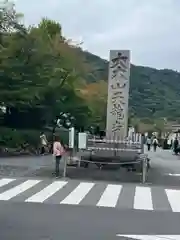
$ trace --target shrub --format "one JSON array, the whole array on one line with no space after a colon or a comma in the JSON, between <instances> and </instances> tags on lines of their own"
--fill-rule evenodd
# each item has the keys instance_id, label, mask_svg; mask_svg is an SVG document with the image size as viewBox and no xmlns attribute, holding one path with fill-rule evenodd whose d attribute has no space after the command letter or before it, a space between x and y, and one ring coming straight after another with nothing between
<instances>
[{"instance_id":1,"label":"shrub","mask_svg":"<svg viewBox=\"0 0 180 240\"><path fill-rule=\"evenodd\" d=\"M49 142L53 141L52 140L52 129L40 130L32 130L26 129L24 130L1 127L0 128L0 146L11 148L17 148L21 146L22 144L27 143L32 146L36 148L40 143L40 132L43 131L46 135ZM68 144L69 139L69 135L68 130L65 130L57 129L56 132L60 137L61 141L65 144Z\"/></svg>"}]
</instances>

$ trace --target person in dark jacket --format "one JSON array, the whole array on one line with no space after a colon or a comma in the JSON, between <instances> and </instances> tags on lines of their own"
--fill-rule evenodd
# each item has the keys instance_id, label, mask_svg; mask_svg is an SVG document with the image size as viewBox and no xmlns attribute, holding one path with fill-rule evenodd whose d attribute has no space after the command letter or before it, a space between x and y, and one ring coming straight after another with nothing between
<instances>
[{"instance_id":1,"label":"person in dark jacket","mask_svg":"<svg viewBox=\"0 0 180 240\"><path fill-rule=\"evenodd\" d=\"M177 138L177 136L174 141L174 152L177 156L178 152L178 148L179 142Z\"/></svg>"},{"instance_id":2,"label":"person in dark jacket","mask_svg":"<svg viewBox=\"0 0 180 240\"><path fill-rule=\"evenodd\" d=\"M153 147L155 153L158 145L158 141L156 137L155 136L152 143Z\"/></svg>"}]
</instances>

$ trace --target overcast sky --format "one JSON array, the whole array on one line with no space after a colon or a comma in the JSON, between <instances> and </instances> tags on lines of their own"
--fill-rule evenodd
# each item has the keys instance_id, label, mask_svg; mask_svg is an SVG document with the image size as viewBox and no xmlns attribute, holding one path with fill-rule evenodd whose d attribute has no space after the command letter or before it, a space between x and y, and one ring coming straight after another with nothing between
<instances>
[{"instance_id":1,"label":"overcast sky","mask_svg":"<svg viewBox=\"0 0 180 240\"><path fill-rule=\"evenodd\" d=\"M110 49L129 49L132 51L131 55L132 63L137 65L150 66L158 68L168 68L180 71L180 0L95 0L16 0L16 4L18 11L24 13L26 24L37 24L43 16L56 20L62 24L63 34L68 38L84 42L83 48L104 58L108 59Z\"/></svg>"}]
</instances>

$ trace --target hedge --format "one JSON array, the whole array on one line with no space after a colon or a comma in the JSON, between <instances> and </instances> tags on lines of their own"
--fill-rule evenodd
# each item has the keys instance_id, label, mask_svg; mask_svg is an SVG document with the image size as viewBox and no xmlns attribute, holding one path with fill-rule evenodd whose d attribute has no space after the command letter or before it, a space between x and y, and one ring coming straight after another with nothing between
<instances>
[{"instance_id":1,"label":"hedge","mask_svg":"<svg viewBox=\"0 0 180 240\"><path fill-rule=\"evenodd\" d=\"M0 146L12 148L17 148L21 146L22 144L27 143L32 146L35 147L39 146L40 142L40 132L43 130L28 130L30 129L24 130L14 129L8 128L4 128L0 127ZM58 134L63 142L63 143L68 144L68 131L62 131L58 129L57 131L56 129L56 134ZM52 139L52 130L48 129L50 130L44 130L42 131L46 134L48 141L51 141Z\"/></svg>"}]
</instances>

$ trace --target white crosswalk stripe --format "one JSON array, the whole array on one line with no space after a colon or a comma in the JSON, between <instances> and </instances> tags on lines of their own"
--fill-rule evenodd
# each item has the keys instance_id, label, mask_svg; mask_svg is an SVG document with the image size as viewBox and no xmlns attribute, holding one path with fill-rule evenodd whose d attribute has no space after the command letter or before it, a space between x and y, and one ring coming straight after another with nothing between
<instances>
[{"instance_id":1,"label":"white crosswalk stripe","mask_svg":"<svg viewBox=\"0 0 180 240\"><path fill-rule=\"evenodd\" d=\"M134 209L149 210L153 210L153 206L151 193L151 189L148 187L136 187L135 193L134 204Z\"/></svg>"},{"instance_id":2,"label":"white crosswalk stripe","mask_svg":"<svg viewBox=\"0 0 180 240\"><path fill-rule=\"evenodd\" d=\"M75 205L79 204L92 188L94 185L94 183L86 183L82 182L84 183L80 183L76 189L71 193L62 201L61 200L61 204L71 204Z\"/></svg>"},{"instance_id":3,"label":"white crosswalk stripe","mask_svg":"<svg viewBox=\"0 0 180 240\"><path fill-rule=\"evenodd\" d=\"M166 191L167 197L171 206L171 207L174 213L175 212L180 212L180 190L168 189L164 190Z\"/></svg>"},{"instance_id":4,"label":"white crosswalk stripe","mask_svg":"<svg viewBox=\"0 0 180 240\"><path fill-rule=\"evenodd\" d=\"M155 211L159 210L163 211L165 210L173 212L180 212L180 189L165 189L161 187L138 186L127 184L111 184L87 182L75 181L71 180L67 181L54 181L48 180L48 182L44 180L35 180L3 178L0 181L0 200L7 201L32 202L52 204L83 205L90 205L96 207L120 208L124 208L140 210L148 210ZM159 209L162 203L163 208Z\"/></svg>"},{"instance_id":5,"label":"white crosswalk stripe","mask_svg":"<svg viewBox=\"0 0 180 240\"><path fill-rule=\"evenodd\" d=\"M58 191L62 188L67 184L67 182L61 181L56 181L54 182L43 189L39 192L27 199L26 202L38 202L42 203L43 202Z\"/></svg>"},{"instance_id":6,"label":"white crosswalk stripe","mask_svg":"<svg viewBox=\"0 0 180 240\"><path fill-rule=\"evenodd\" d=\"M106 207L115 207L118 200L119 195L121 191L122 187L121 185L110 185L112 184L108 185L101 197L98 203L97 202L97 206Z\"/></svg>"},{"instance_id":7,"label":"white crosswalk stripe","mask_svg":"<svg viewBox=\"0 0 180 240\"><path fill-rule=\"evenodd\" d=\"M0 187L1 187L8 184L9 183L13 182L14 181L16 180L14 179L12 179L4 178L0 180Z\"/></svg>"},{"instance_id":8,"label":"white crosswalk stripe","mask_svg":"<svg viewBox=\"0 0 180 240\"><path fill-rule=\"evenodd\" d=\"M5 191L5 192L0 194L0 200L9 200L14 197L23 192L29 189L30 188L31 188L40 182L42 181L40 180L28 180L19 185L9 190Z\"/></svg>"}]
</instances>

